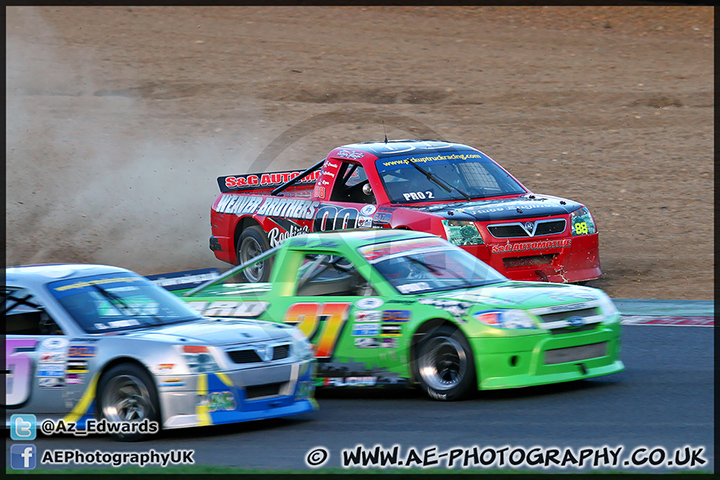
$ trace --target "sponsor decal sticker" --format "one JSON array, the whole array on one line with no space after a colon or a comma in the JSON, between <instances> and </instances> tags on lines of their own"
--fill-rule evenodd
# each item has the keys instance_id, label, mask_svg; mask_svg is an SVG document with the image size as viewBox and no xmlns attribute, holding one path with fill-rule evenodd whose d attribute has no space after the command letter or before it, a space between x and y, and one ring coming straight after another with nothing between
<instances>
[{"instance_id":1,"label":"sponsor decal sticker","mask_svg":"<svg viewBox=\"0 0 720 480\"><path fill-rule=\"evenodd\" d=\"M69 347L68 354L68 358L91 358L96 356L97 352L97 347L93 345L75 345Z\"/></svg>"},{"instance_id":2,"label":"sponsor decal sticker","mask_svg":"<svg viewBox=\"0 0 720 480\"><path fill-rule=\"evenodd\" d=\"M377 384L378 377L374 376L366 376L364 377L329 377L324 379L323 384L325 386L345 387L346 386L373 386Z\"/></svg>"},{"instance_id":3,"label":"sponsor decal sticker","mask_svg":"<svg viewBox=\"0 0 720 480\"><path fill-rule=\"evenodd\" d=\"M391 213L380 212L376 212L376 213L373 218L373 223L381 225L388 224L391 222Z\"/></svg>"},{"instance_id":4,"label":"sponsor decal sticker","mask_svg":"<svg viewBox=\"0 0 720 480\"><path fill-rule=\"evenodd\" d=\"M102 330L116 328L130 327L140 325L140 323L136 319L127 319L112 321L105 323L94 323L93 326L98 330ZM154 314L151 311L150 315Z\"/></svg>"},{"instance_id":5,"label":"sponsor decal sticker","mask_svg":"<svg viewBox=\"0 0 720 480\"><path fill-rule=\"evenodd\" d=\"M63 364L46 364L39 367L37 373L37 377L64 377L65 373L65 368Z\"/></svg>"},{"instance_id":6,"label":"sponsor decal sticker","mask_svg":"<svg viewBox=\"0 0 720 480\"><path fill-rule=\"evenodd\" d=\"M397 337L393 337L391 338L382 338L381 341L381 347L384 348L397 348L398 344L398 339Z\"/></svg>"},{"instance_id":7,"label":"sponsor decal sticker","mask_svg":"<svg viewBox=\"0 0 720 480\"><path fill-rule=\"evenodd\" d=\"M382 320L382 312L378 310L365 311L364 309L359 311L355 311L354 316L355 322L378 322Z\"/></svg>"},{"instance_id":8,"label":"sponsor decal sticker","mask_svg":"<svg viewBox=\"0 0 720 480\"><path fill-rule=\"evenodd\" d=\"M405 322L409 321L411 312L408 310L384 310L382 317L382 321L390 323L395 322L393 323Z\"/></svg>"},{"instance_id":9,"label":"sponsor decal sticker","mask_svg":"<svg viewBox=\"0 0 720 480\"><path fill-rule=\"evenodd\" d=\"M300 235L304 234L309 233L309 226L303 226L299 227L292 225L289 231L281 232L279 227L275 227L270 230L267 234L269 243L271 248L276 246L280 244L289 238Z\"/></svg>"},{"instance_id":10,"label":"sponsor decal sticker","mask_svg":"<svg viewBox=\"0 0 720 480\"><path fill-rule=\"evenodd\" d=\"M373 223L373 222L372 218L360 216L357 220L357 227L360 228L368 228L372 227Z\"/></svg>"},{"instance_id":11,"label":"sponsor decal sticker","mask_svg":"<svg viewBox=\"0 0 720 480\"><path fill-rule=\"evenodd\" d=\"M67 361L67 373L88 373L88 363L85 361Z\"/></svg>"},{"instance_id":12,"label":"sponsor decal sticker","mask_svg":"<svg viewBox=\"0 0 720 480\"><path fill-rule=\"evenodd\" d=\"M344 149L337 152L336 155L338 157L352 159L359 159L364 157L364 153L359 151L349 150Z\"/></svg>"},{"instance_id":13,"label":"sponsor decal sticker","mask_svg":"<svg viewBox=\"0 0 720 480\"><path fill-rule=\"evenodd\" d=\"M360 211L361 214L366 216L370 216L374 214L376 210L376 206L374 205L369 204L364 206L363 206Z\"/></svg>"},{"instance_id":14,"label":"sponsor decal sticker","mask_svg":"<svg viewBox=\"0 0 720 480\"><path fill-rule=\"evenodd\" d=\"M38 380L38 384L40 388L60 388L64 387L64 383L63 378L59 377L40 377Z\"/></svg>"},{"instance_id":15,"label":"sponsor decal sticker","mask_svg":"<svg viewBox=\"0 0 720 480\"><path fill-rule=\"evenodd\" d=\"M68 384L83 384L84 382L84 375L80 374L72 373L68 373L65 378L65 382Z\"/></svg>"},{"instance_id":16,"label":"sponsor decal sticker","mask_svg":"<svg viewBox=\"0 0 720 480\"><path fill-rule=\"evenodd\" d=\"M429 289L430 287L427 282L416 282L408 284L400 285L396 287L399 292L405 294Z\"/></svg>"},{"instance_id":17,"label":"sponsor decal sticker","mask_svg":"<svg viewBox=\"0 0 720 480\"><path fill-rule=\"evenodd\" d=\"M50 338L42 340L40 344L40 350L59 350L65 348L69 343L68 339L62 338Z\"/></svg>"},{"instance_id":18,"label":"sponsor decal sticker","mask_svg":"<svg viewBox=\"0 0 720 480\"><path fill-rule=\"evenodd\" d=\"M39 363L61 363L65 361L65 356L63 352L41 352L39 355Z\"/></svg>"},{"instance_id":19,"label":"sponsor decal sticker","mask_svg":"<svg viewBox=\"0 0 720 480\"><path fill-rule=\"evenodd\" d=\"M431 199L435 198L432 191L423 191L403 193L404 200L409 202L412 201Z\"/></svg>"},{"instance_id":20,"label":"sponsor decal sticker","mask_svg":"<svg viewBox=\"0 0 720 480\"><path fill-rule=\"evenodd\" d=\"M401 325L397 324L383 324L381 328L381 337L392 336L401 336Z\"/></svg>"},{"instance_id":21,"label":"sponsor decal sticker","mask_svg":"<svg viewBox=\"0 0 720 480\"><path fill-rule=\"evenodd\" d=\"M572 239L559 239L557 240L544 240L529 242L525 242L498 244L493 244L491 248L491 253L498 253L515 252L531 250L535 250L570 247Z\"/></svg>"},{"instance_id":22,"label":"sponsor decal sticker","mask_svg":"<svg viewBox=\"0 0 720 480\"><path fill-rule=\"evenodd\" d=\"M286 218L292 219L311 220L314 216L320 202L300 199L267 197L263 203L254 214L260 216Z\"/></svg>"},{"instance_id":23,"label":"sponsor decal sticker","mask_svg":"<svg viewBox=\"0 0 720 480\"><path fill-rule=\"evenodd\" d=\"M209 393L204 400L205 404L210 412L217 411L231 411L236 409L237 405L232 393L228 391L224 391L220 392Z\"/></svg>"},{"instance_id":24,"label":"sponsor decal sticker","mask_svg":"<svg viewBox=\"0 0 720 480\"><path fill-rule=\"evenodd\" d=\"M359 337L354 339L354 344L356 348L378 348L379 344L378 339L374 338L366 337Z\"/></svg>"},{"instance_id":25,"label":"sponsor decal sticker","mask_svg":"<svg viewBox=\"0 0 720 480\"><path fill-rule=\"evenodd\" d=\"M226 301L216 301L208 304L203 307L203 305L193 305L193 308L201 307L200 313L205 316L214 317L256 317L260 315L267 309L269 302L248 302Z\"/></svg>"},{"instance_id":26,"label":"sponsor decal sticker","mask_svg":"<svg viewBox=\"0 0 720 480\"><path fill-rule=\"evenodd\" d=\"M253 213L263 201L263 197L231 194L223 194L216 208L217 213L222 213L240 215L245 215Z\"/></svg>"},{"instance_id":27,"label":"sponsor decal sticker","mask_svg":"<svg viewBox=\"0 0 720 480\"><path fill-rule=\"evenodd\" d=\"M437 299L424 299L419 300L420 304L436 306L434 307L447 311L457 318L460 321L464 322L460 317L466 314L469 309L473 304L468 302L463 302L451 300Z\"/></svg>"},{"instance_id":28,"label":"sponsor decal sticker","mask_svg":"<svg viewBox=\"0 0 720 480\"><path fill-rule=\"evenodd\" d=\"M161 385L162 386L184 386L185 382L180 379L165 379Z\"/></svg>"},{"instance_id":29,"label":"sponsor decal sticker","mask_svg":"<svg viewBox=\"0 0 720 480\"><path fill-rule=\"evenodd\" d=\"M352 336L377 336L380 331L380 323L361 323L353 325Z\"/></svg>"},{"instance_id":30,"label":"sponsor decal sticker","mask_svg":"<svg viewBox=\"0 0 720 480\"><path fill-rule=\"evenodd\" d=\"M189 271L168 273L155 275L149 275L146 277L158 285L168 290L174 290L188 288L191 286L197 285L216 278L221 274L217 268L210 268L208 269L201 269Z\"/></svg>"},{"instance_id":31,"label":"sponsor decal sticker","mask_svg":"<svg viewBox=\"0 0 720 480\"><path fill-rule=\"evenodd\" d=\"M355 302L355 307L362 309L375 309L380 307L385 303L382 299L374 297L366 297Z\"/></svg>"}]
</instances>

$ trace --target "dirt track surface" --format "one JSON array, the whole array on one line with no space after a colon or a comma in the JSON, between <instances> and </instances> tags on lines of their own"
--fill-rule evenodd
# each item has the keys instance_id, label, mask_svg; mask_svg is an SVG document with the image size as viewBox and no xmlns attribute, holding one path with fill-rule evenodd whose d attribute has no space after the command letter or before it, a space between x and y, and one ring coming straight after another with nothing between
<instances>
[{"instance_id":1,"label":"dirt track surface","mask_svg":"<svg viewBox=\"0 0 720 480\"><path fill-rule=\"evenodd\" d=\"M714 255L714 135L713 8L704 6L616 7L7 7L7 264L74 261L118 264L145 274L206 267L226 268L208 249L210 206L217 193L216 176L308 166L340 144L383 139L383 125L390 139L436 137L475 146L499 162L534 192L566 197L587 204L599 226L603 279L591 283L614 297L712 300Z\"/></svg>"}]
</instances>

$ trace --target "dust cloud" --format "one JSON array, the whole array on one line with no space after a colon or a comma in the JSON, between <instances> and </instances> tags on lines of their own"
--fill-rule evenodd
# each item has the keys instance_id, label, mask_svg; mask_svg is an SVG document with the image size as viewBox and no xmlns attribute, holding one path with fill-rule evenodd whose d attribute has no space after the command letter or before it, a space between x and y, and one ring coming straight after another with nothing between
<instances>
[{"instance_id":1,"label":"dust cloud","mask_svg":"<svg viewBox=\"0 0 720 480\"><path fill-rule=\"evenodd\" d=\"M218 192L216 180L217 175L241 173L244 165L249 165L260 149L246 146L254 139L248 131L196 136L179 135L162 115L143 99L132 95L133 88L109 89L96 78L99 60L90 46L65 45L33 8L8 8L6 87L6 265L65 262L80 262L118 265L147 274L208 267L228 267L215 259L208 247L210 206ZM125 83L132 82L133 72L118 72ZM253 105L243 105L249 116L253 114Z\"/></svg>"}]
</instances>

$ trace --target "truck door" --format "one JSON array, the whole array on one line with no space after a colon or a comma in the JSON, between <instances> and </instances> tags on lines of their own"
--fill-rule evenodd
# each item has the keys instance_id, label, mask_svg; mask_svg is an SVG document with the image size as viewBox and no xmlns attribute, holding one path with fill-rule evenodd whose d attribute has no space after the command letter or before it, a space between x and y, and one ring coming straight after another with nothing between
<instances>
[{"instance_id":1,"label":"truck door","mask_svg":"<svg viewBox=\"0 0 720 480\"><path fill-rule=\"evenodd\" d=\"M353 313L355 309L355 303L365 297L377 295L375 291L350 261L339 255L306 253L296 276L295 290L291 296L278 298L278 302L285 302L283 318L284 322L299 327L315 346L316 356L321 363L330 361L336 355L348 355L353 344L351 332Z\"/></svg>"}]
</instances>

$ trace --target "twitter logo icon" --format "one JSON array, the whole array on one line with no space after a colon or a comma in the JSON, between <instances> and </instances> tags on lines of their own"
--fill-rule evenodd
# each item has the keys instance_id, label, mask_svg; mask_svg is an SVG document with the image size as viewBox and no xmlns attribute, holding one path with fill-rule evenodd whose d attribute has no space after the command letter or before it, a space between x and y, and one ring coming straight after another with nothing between
<instances>
[{"instance_id":1,"label":"twitter logo icon","mask_svg":"<svg viewBox=\"0 0 720 480\"><path fill-rule=\"evenodd\" d=\"M12 440L21 441L34 440L36 437L36 416L31 414L16 414L11 416L10 429L10 435Z\"/></svg>"}]
</instances>

